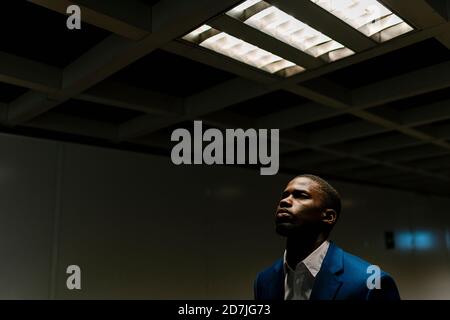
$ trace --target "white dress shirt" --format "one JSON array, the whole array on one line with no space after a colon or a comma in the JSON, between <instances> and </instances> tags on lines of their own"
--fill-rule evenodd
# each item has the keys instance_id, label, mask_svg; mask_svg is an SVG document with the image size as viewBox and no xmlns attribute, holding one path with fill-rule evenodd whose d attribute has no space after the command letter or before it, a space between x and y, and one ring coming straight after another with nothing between
<instances>
[{"instance_id":1,"label":"white dress shirt","mask_svg":"<svg viewBox=\"0 0 450 320\"><path fill-rule=\"evenodd\" d=\"M298 263L294 270L287 264L286 257L286 249L284 255L285 286L285 300L309 300L313 287L315 278L321 267L321 266L329 247L329 241L324 241L320 246L302 261Z\"/></svg>"}]
</instances>

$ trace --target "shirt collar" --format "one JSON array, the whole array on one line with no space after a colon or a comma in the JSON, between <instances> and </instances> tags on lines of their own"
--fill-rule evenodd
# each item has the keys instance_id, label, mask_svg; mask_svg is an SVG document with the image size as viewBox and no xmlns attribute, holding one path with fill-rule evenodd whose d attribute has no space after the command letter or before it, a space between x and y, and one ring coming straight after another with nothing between
<instances>
[{"instance_id":1,"label":"shirt collar","mask_svg":"<svg viewBox=\"0 0 450 320\"><path fill-rule=\"evenodd\" d=\"M329 247L330 242L326 240L317 248L309 255L302 261L298 263L296 267L303 263L312 275L315 277L320 270L321 266ZM283 259L284 263L283 263L285 275L288 270L295 272L287 263L286 258L286 251L285 249Z\"/></svg>"}]
</instances>

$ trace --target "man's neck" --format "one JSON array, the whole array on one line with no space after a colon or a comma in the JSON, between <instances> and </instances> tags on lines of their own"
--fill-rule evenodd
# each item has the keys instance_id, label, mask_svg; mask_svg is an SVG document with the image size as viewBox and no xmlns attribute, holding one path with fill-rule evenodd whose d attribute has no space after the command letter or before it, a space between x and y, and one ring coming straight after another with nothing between
<instances>
[{"instance_id":1,"label":"man's neck","mask_svg":"<svg viewBox=\"0 0 450 320\"><path fill-rule=\"evenodd\" d=\"M286 247L286 259L288 264L291 268L295 268L298 263L302 261L307 257L323 243L323 242L327 240L326 236L320 233L317 237L309 238L295 237L291 237L293 236L287 238Z\"/></svg>"}]
</instances>

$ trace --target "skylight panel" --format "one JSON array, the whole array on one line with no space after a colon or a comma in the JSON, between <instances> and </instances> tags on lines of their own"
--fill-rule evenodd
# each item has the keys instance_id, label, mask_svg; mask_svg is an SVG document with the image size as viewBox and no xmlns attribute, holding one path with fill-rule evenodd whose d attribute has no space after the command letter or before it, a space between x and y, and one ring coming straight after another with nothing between
<instances>
[{"instance_id":1,"label":"skylight panel","mask_svg":"<svg viewBox=\"0 0 450 320\"><path fill-rule=\"evenodd\" d=\"M270 73L285 77L296 74L305 70L305 69L299 66L294 63L249 43L244 41L224 32L222 32L207 25L203 25L190 33L184 36L183 39L192 42L221 54Z\"/></svg>"},{"instance_id":2,"label":"skylight panel","mask_svg":"<svg viewBox=\"0 0 450 320\"><path fill-rule=\"evenodd\" d=\"M413 28L379 2L375 0L309 0L348 24L362 33L376 41L381 43L411 31Z\"/></svg>"},{"instance_id":3,"label":"skylight panel","mask_svg":"<svg viewBox=\"0 0 450 320\"><path fill-rule=\"evenodd\" d=\"M264 1L258 0L248 0L227 12L228 15L283 42L312 56L330 62L346 57L355 53L351 49L347 48L343 45L297 19L274 6Z\"/></svg>"}]
</instances>

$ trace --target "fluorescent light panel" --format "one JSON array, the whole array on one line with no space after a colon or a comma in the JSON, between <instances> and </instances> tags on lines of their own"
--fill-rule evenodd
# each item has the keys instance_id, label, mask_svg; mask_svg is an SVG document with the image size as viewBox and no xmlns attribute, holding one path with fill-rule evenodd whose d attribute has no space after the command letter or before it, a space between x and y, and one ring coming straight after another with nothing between
<instances>
[{"instance_id":1,"label":"fluorescent light panel","mask_svg":"<svg viewBox=\"0 0 450 320\"><path fill-rule=\"evenodd\" d=\"M258 0L248 0L227 12L228 15L241 21L246 24L267 34L310 55L317 58L318 57L325 61L330 62L341 59L354 53L353 51L334 40L297 19L264 1Z\"/></svg>"},{"instance_id":2,"label":"fluorescent light panel","mask_svg":"<svg viewBox=\"0 0 450 320\"><path fill-rule=\"evenodd\" d=\"M380 43L384 42L391 39L413 30L413 28L379 2L375 0L309 0L332 14L367 36Z\"/></svg>"},{"instance_id":3,"label":"fluorescent light panel","mask_svg":"<svg viewBox=\"0 0 450 320\"><path fill-rule=\"evenodd\" d=\"M226 33L213 28L207 25L203 25L190 33L184 36L183 39L197 44L204 47L252 66L270 73L286 77L296 74L305 70L305 69L291 62L260 48Z\"/></svg>"}]
</instances>

